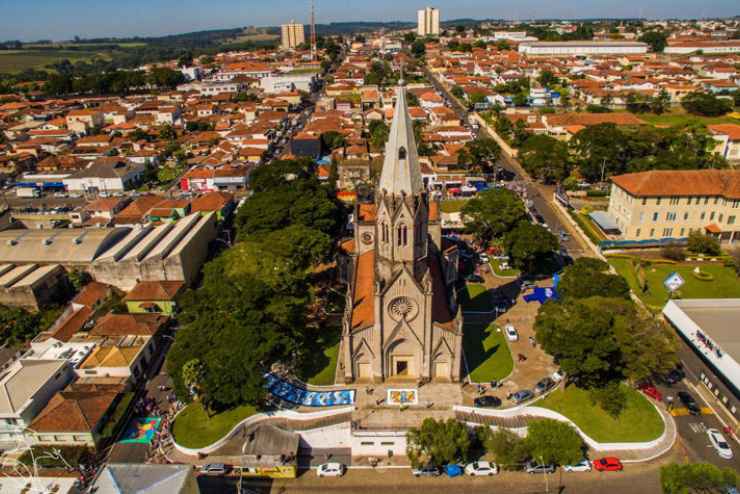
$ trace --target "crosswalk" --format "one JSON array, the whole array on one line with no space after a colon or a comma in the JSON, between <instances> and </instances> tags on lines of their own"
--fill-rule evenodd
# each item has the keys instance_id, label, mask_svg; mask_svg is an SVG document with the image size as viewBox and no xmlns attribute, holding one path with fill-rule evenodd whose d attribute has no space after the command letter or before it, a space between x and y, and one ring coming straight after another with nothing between
<instances>
[{"instance_id":1,"label":"crosswalk","mask_svg":"<svg viewBox=\"0 0 740 494\"><path fill-rule=\"evenodd\" d=\"M705 433L707 429L706 425L702 422L693 422L689 424L689 428L695 433Z\"/></svg>"}]
</instances>

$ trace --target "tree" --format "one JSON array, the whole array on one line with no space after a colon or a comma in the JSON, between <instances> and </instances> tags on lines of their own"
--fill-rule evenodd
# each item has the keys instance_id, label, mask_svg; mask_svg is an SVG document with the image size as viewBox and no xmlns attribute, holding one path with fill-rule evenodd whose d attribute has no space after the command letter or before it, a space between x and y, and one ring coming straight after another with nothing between
<instances>
[{"instance_id":1,"label":"tree","mask_svg":"<svg viewBox=\"0 0 740 494\"><path fill-rule=\"evenodd\" d=\"M428 464L443 465L467 460L470 446L470 438L466 425L452 418L445 421L439 421L427 417L422 423L420 428L411 428L407 433L407 454L412 465L416 467Z\"/></svg>"},{"instance_id":2,"label":"tree","mask_svg":"<svg viewBox=\"0 0 740 494\"><path fill-rule=\"evenodd\" d=\"M552 85L556 85L560 84L560 80L549 70L543 70L538 78L538 82L544 87L549 87Z\"/></svg>"},{"instance_id":3,"label":"tree","mask_svg":"<svg viewBox=\"0 0 740 494\"><path fill-rule=\"evenodd\" d=\"M651 30L644 33L638 40L650 45L652 51L656 53L660 53L664 50L667 45L667 33L660 31L655 30Z\"/></svg>"},{"instance_id":4,"label":"tree","mask_svg":"<svg viewBox=\"0 0 740 494\"><path fill-rule=\"evenodd\" d=\"M390 130L388 126L382 121L371 121L368 128L370 136L370 143L373 148L378 149L382 149L388 139L389 134Z\"/></svg>"},{"instance_id":5,"label":"tree","mask_svg":"<svg viewBox=\"0 0 740 494\"><path fill-rule=\"evenodd\" d=\"M594 258L583 257L578 259L570 266L564 270L557 288L558 293L561 299L581 299L596 296L629 299L630 295L630 289L628 283L621 275L608 273L609 265L604 261Z\"/></svg>"},{"instance_id":6,"label":"tree","mask_svg":"<svg viewBox=\"0 0 740 494\"><path fill-rule=\"evenodd\" d=\"M68 277L75 291L78 292L93 279L90 274L85 271L78 269L74 269L68 273Z\"/></svg>"},{"instance_id":7,"label":"tree","mask_svg":"<svg viewBox=\"0 0 740 494\"><path fill-rule=\"evenodd\" d=\"M732 250L730 254L732 259L733 265L734 268L738 276L740 276L740 247L736 247L736 248Z\"/></svg>"},{"instance_id":8,"label":"tree","mask_svg":"<svg viewBox=\"0 0 740 494\"><path fill-rule=\"evenodd\" d=\"M584 387L600 386L611 381L622 377L623 364L618 341L613 329L614 317L606 311L587 303L588 299L575 301L568 303L546 303L540 308L535 323L536 338L546 352L554 356L571 379Z\"/></svg>"},{"instance_id":9,"label":"tree","mask_svg":"<svg viewBox=\"0 0 740 494\"><path fill-rule=\"evenodd\" d=\"M713 256L719 255L721 252L720 244L718 240L713 237L704 234L699 231L694 231L689 234L687 246L688 250L693 253L702 254Z\"/></svg>"},{"instance_id":10,"label":"tree","mask_svg":"<svg viewBox=\"0 0 740 494\"><path fill-rule=\"evenodd\" d=\"M193 358L185 363L182 368L181 375L183 383L189 391L194 400L197 398L203 377L203 363L198 358Z\"/></svg>"},{"instance_id":11,"label":"tree","mask_svg":"<svg viewBox=\"0 0 740 494\"><path fill-rule=\"evenodd\" d=\"M525 441L531 456L534 460L542 464L568 465L578 463L583 457L584 444L578 432L568 423L550 419L535 420L529 423L527 436Z\"/></svg>"},{"instance_id":12,"label":"tree","mask_svg":"<svg viewBox=\"0 0 740 494\"><path fill-rule=\"evenodd\" d=\"M682 99L681 104L687 112L698 115L712 117L721 116L732 111L733 103L729 100L724 98L720 98L713 94L707 92L695 91L687 95Z\"/></svg>"},{"instance_id":13,"label":"tree","mask_svg":"<svg viewBox=\"0 0 740 494\"><path fill-rule=\"evenodd\" d=\"M336 131L330 131L322 134L321 139L322 143L326 149L333 150L343 147L347 144L344 135Z\"/></svg>"},{"instance_id":14,"label":"tree","mask_svg":"<svg viewBox=\"0 0 740 494\"><path fill-rule=\"evenodd\" d=\"M11 348L26 342L35 336L43 328L39 328L40 316L38 313L33 314L21 308L0 305L0 345L6 345Z\"/></svg>"},{"instance_id":15,"label":"tree","mask_svg":"<svg viewBox=\"0 0 740 494\"><path fill-rule=\"evenodd\" d=\"M465 97L465 93L463 89L463 88L458 85L455 85L451 90L451 94L457 98L459 99L463 99Z\"/></svg>"},{"instance_id":16,"label":"tree","mask_svg":"<svg viewBox=\"0 0 740 494\"><path fill-rule=\"evenodd\" d=\"M736 487L738 482L738 475L731 467L721 468L708 463L697 463L677 464L673 463L660 468L661 483L664 494L679 494L719 492L730 492L729 488Z\"/></svg>"},{"instance_id":17,"label":"tree","mask_svg":"<svg viewBox=\"0 0 740 494\"><path fill-rule=\"evenodd\" d=\"M542 226L532 224L526 221L522 221L513 229L506 234L503 239L503 243L507 253L511 260L512 265L526 273L534 273L544 260L558 249L558 242L555 236Z\"/></svg>"},{"instance_id":18,"label":"tree","mask_svg":"<svg viewBox=\"0 0 740 494\"><path fill-rule=\"evenodd\" d=\"M559 141L547 135L538 134L532 136L526 140L520 149L519 156L523 166L529 174L548 183L559 181L563 179L569 175L570 167L570 159L568 146L565 142Z\"/></svg>"},{"instance_id":19,"label":"tree","mask_svg":"<svg viewBox=\"0 0 740 494\"><path fill-rule=\"evenodd\" d=\"M520 222L526 220L527 214L523 203L516 193L504 188L495 188L480 193L477 197L470 199L462 209L462 216L467 230L475 236L479 241L486 242L502 236L511 230Z\"/></svg>"},{"instance_id":20,"label":"tree","mask_svg":"<svg viewBox=\"0 0 740 494\"><path fill-rule=\"evenodd\" d=\"M159 130L159 138L163 140L167 140L171 141L176 139L177 137L176 131L174 129L171 124L164 124Z\"/></svg>"},{"instance_id":21,"label":"tree","mask_svg":"<svg viewBox=\"0 0 740 494\"><path fill-rule=\"evenodd\" d=\"M411 47L411 51L414 57L419 58L424 57L426 50L425 43L421 40L416 39Z\"/></svg>"},{"instance_id":22,"label":"tree","mask_svg":"<svg viewBox=\"0 0 740 494\"><path fill-rule=\"evenodd\" d=\"M501 149L494 139L488 138L478 138L472 141L468 141L465 145L465 149L471 158L473 163L476 164L484 163L489 165L495 162L500 157Z\"/></svg>"},{"instance_id":23,"label":"tree","mask_svg":"<svg viewBox=\"0 0 740 494\"><path fill-rule=\"evenodd\" d=\"M669 109L670 104L671 100L670 96L664 87L662 88L658 95L653 98L651 106L651 111L656 114L660 115Z\"/></svg>"},{"instance_id":24,"label":"tree","mask_svg":"<svg viewBox=\"0 0 740 494\"><path fill-rule=\"evenodd\" d=\"M193 55L192 51L185 51L178 59L178 67L189 67L192 65L193 61Z\"/></svg>"},{"instance_id":25,"label":"tree","mask_svg":"<svg viewBox=\"0 0 740 494\"><path fill-rule=\"evenodd\" d=\"M496 462L501 468L509 470L519 470L524 463L530 458L530 454L528 443L522 438L508 429L503 428L493 431L488 427L482 427L476 432L487 453L491 454Z\"/></svg>"}]
</instances>

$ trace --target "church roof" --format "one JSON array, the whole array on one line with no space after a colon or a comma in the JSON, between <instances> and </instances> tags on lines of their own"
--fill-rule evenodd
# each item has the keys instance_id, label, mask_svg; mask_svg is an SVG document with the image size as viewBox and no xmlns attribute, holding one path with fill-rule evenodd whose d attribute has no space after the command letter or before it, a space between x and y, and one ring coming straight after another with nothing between
<instances>
[{"instance_id":1,"label":"church roof","mask_svg":"<svg viewBox=\"0 0 740 494\"><path fill-rule=\"evenodd\" d=\"M413 123L409 114L406 98L406 89L402 84L397 90L397 100L388 140L386 144L384 162L379 183L379 190L384 190L388 193L398 195L404 194L409 195L415 195L423 192L423 187L415 140Z\"/></svg>"},{"instance_id":2,"label":"church roof","mask_svg":"<svg viewBox=\"0 0 740 494\"><path fill-rule=\"evenodd\" d=\"M366 327L374 324L374 293L373 295L375 276L375 251L371 250L358 256L355 274L353 300L353 306L351 322L351 328L354 329Z\"/></svg>"}]
</instances>

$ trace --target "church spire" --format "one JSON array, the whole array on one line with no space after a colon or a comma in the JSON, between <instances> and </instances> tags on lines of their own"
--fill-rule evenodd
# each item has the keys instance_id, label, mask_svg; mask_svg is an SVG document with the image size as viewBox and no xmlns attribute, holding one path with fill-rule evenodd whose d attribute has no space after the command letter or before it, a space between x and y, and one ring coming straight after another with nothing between
<instances>
[{"instance_id":1,"label":"church spire","mask_svg":"<svg viewBox=\"0 0 740 494\"><path fill-rule=\"evenodd\" d=\"M379 190L395 195L416 195L423 192L423 187L415 140L413 123L408 112L405 83L401 79L397 92L397 100L388 140L386 144L384 162L379 183Z\"/></svg>"}]
</instances>

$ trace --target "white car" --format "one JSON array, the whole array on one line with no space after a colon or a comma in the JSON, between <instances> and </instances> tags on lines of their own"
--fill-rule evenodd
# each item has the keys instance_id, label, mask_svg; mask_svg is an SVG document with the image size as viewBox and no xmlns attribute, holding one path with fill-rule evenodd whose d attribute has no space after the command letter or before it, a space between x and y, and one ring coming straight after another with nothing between
<instances>
[{"instance_id":1,"label":"white car","mask_svg":"<svg viewBox=\"0 0 740 494\"><path fill-rule=\"evenodd\" d=\"M340 477L344 475L345 471L345 465L337 462L332 462L328 463L322 464L317 467L317 477Z\"/></svg>"},{"instance_id":2,"label":"white car","mask_svg":"<svg viewBox=\"0 0 740 494\"><path fill-rule=\"evenodd\" d=\"M504 329L506 336L509 341L518 341L519 337L517 330L510 324L506 324L504 328Z\"/></svg>"},{"instance_id":3,"label":"white car","mask_svg":"<svg viewBox=\"0 0 740 494\"><path fill-rule=\"evenodd\" d=\"M733 453L729 445L722 434L716 429L711 428L706 431L710 442L712 446L716 451L719 456L724 459L733 459Z\"/></svg>"},{"instance_id":4,"label":"white car","mask_svg":"<svg viewBox=\"0 0 740 494\"><path fill-rule=\"evenodd\" d=\"M492 476L498 474L498 466L494 463L490 463L486 461L481 461L468 464L465 468L465 473L470 476Z\"/></svg>"},{"instance_id":5,"label":"white car","mask_svg":"<svg viewBox=\"0 0 740 494\"><path fill-rule=\"evenodd\" d=\"M589 472L593 469L591 463L588 459L584 459L579 462L575 464L571 465L566 465L562 468L567 472Z\"/></svg>"}]
</instances>

